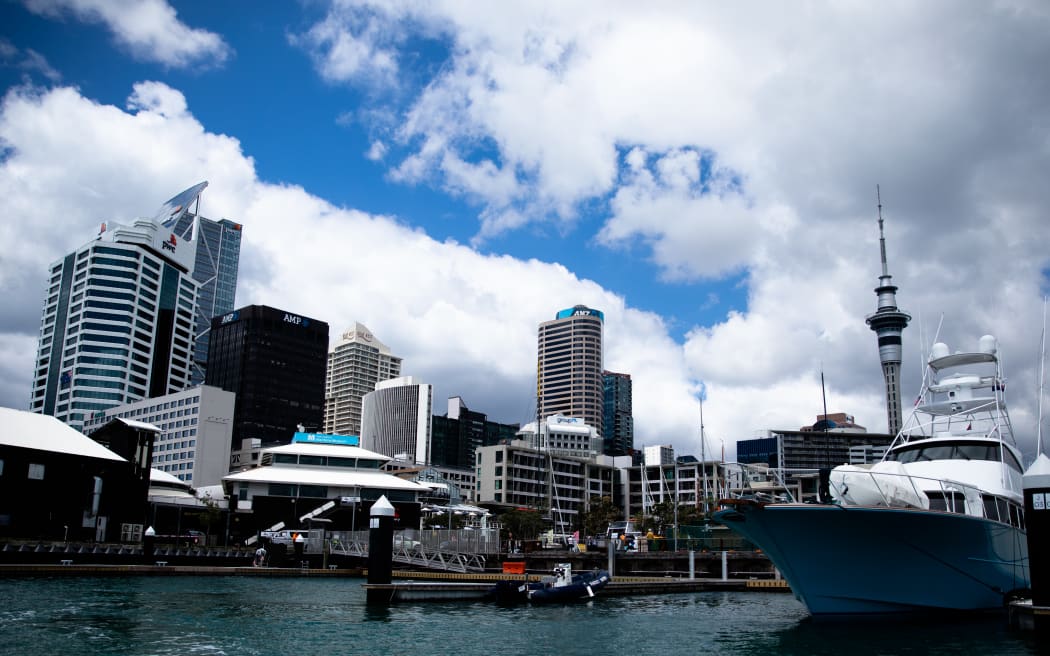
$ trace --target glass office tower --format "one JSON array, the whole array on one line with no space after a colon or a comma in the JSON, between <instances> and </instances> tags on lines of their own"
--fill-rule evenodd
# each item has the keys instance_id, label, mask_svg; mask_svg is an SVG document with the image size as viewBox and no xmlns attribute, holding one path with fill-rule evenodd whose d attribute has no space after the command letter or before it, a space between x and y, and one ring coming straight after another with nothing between
<instances>
[{"instance_id":1,"label":"glass office tower","mask_svg":"<svg viewBox=\"0 0 1050 656\"><path fill-rule=\"evenodd\" d=\"M195 242L182 239L153 220L139 219L129 226L104 224L97 238L51 265L41 325L30 403L31 411L52 415L79 430L89 415L115 406L184 389L190 384L193 341L193 310L197 296L197 285L192 276Z\"/></svg>"},{"instance_id":2,"label":"glass office tower","mask_svg":"<svg viewBox=\"0 0 1050 656\"><path fill-rule=\"evenodd\" d=\"M195 239L196 249L193 276L199 286L198 298L194 309L195 319L195 344L192 383L196 385L204 382L207 359L211 319L229 313L236 307L235 299L238 276L242 225L226 219L214 220L199 215L199 196L209 183L205 181L177 195L166 203L158 213L159 219L181 239Z\"/></svg>"}]
</instances>

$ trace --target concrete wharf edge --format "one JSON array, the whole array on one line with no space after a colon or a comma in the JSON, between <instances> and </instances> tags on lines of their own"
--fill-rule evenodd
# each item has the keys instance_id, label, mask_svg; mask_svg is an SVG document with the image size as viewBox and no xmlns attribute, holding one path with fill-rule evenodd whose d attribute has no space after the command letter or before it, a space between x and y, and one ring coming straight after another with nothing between
<instances>
[{"instance_id":1,"label":"concrete wharf edge","mask_svg":"<svg viewBox=\"0 0 1050 656\"><path fill-rule=\"evenodd\" d=\"M229 576L288 577L362 578L367 576L367 570L362 568L320 569L239 566L235 567L147 565L63 564L0 564L0 578L31 576ZM614 578L598 595L602 596L660 594L705 591L790 591L784 580L687 578L630 576ZM458 591L465 593L480 589L487 591L496 581L538 581L543 577L536 574L512 575L497 573L460 573L395 570L392 577L404 581L387 584L362 584L368 589L428 589L434 594L425 598L448 599Z\"/></svg>"}]
</instances>

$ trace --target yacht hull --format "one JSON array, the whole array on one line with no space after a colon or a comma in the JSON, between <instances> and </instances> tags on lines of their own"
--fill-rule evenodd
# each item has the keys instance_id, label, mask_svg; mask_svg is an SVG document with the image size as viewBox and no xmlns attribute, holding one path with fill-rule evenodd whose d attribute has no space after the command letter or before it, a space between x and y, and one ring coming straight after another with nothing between
<instances>
[{"instance_id":1,"label":"yacht hull","mask_svg":"<svg viewBox=\"0 0 1050 656\"><path fill-rule=\"evenodd\" d=\"M740 504L737 508L718 512L716 519L738 531L764 551L812 615L847 615L1002 609L1008 593L1029 587L1028 551L1025 533L1010 525L966 515L928 510L805 504Z\"/></svg>"}]
</instances>

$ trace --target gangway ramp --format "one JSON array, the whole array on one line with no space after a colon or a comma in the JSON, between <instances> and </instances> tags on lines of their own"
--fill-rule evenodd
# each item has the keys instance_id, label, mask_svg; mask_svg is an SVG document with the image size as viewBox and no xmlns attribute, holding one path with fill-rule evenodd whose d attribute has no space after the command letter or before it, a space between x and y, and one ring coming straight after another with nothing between
<instances>
[{"instance_id":1,"label":"gangway ramp","mask_svg":"<svg viewBox=\"0 0 1050 656\"><path fill-rule=\"evenodd\" d=\"M479 573L485 571L486 555L430 548L421 543L410 540L402 540L396 535L392 547L392 562L432 570L462 573ZM368 539L352 538L344 539L334 538L329 541L329 553L367 559L369 548Z\"/></svg>"}]
</instances>

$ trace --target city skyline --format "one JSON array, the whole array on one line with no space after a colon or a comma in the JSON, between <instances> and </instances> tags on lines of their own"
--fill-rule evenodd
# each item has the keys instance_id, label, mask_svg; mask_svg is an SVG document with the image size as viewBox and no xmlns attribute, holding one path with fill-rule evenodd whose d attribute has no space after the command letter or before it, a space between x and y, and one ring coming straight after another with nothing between
<instances>
[{"instance_id":1,"label":"city skyline","mask_svg":"<svg viewBox=\"0 0 1050 656\"><path fill-rule=\"evenodd\" d=\"M1041 318L1050 249L1042 171L1050 170L1049 88L1042 70L1050 54L1050 10L1038 2L964 6L946 2L792 7L610 3L600 12L567 3L477 5L354 2L265 5L248 16L196 3L150 1L141 13L61 0L0 5L0 185L13 217L1 227L0 292L7 303L0 327L0 405L28 408L49 263L90 241L101 222L130 223L179 190L207 179L200 215L245 225L236 305L265 304L324 319L336 332L360 320L405 360L404 372L433 384L435 399L457 396L495 421L526 423L535 413L536 326L559 309L581 304L605 311L604 368L632 375L636 447L672 443L680 453L699 453L699 397L702 393L709 453L767 428L797 429L822 412L821 373L830 412L847 412L874 432L886 428L885 394L876 338L866 325L880 271L875 186L881 186L885 234L897 303L913 318L903 335L900 382L905 413L917 394L923 356L936 336L954 350L974 347L982 334L996 335L1006 360L1013 423L1031 457L1036 427Z\"/></svg>"}]
</instances>

